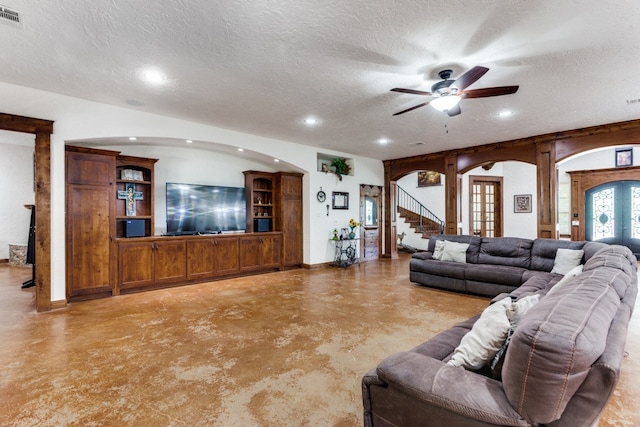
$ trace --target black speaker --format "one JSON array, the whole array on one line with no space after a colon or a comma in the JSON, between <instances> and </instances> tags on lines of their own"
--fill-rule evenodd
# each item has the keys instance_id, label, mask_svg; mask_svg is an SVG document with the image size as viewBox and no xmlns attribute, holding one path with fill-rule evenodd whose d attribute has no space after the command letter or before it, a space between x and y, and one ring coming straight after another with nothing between
<instances>
[{"instance_id":1,"label":"black speaker","mask_svg":"<svg viewBox=\"0 0 640 427\"><path fill-rule=\"evenodd\" d=\"M145 220L126 220L125 223L125 234L124 232L125 237L145 237Z\"/></svg>"},{"instance_id":2,"label":"black speaker","mask_svg":"<svg viewBox=\"0 0 640 427\"><path fill-rule=\"evenodd\" d=\"M271 220L267 218L262 218L264 219L256 219L256 227L255 227L257 232L269 232L271 227Z\"/></svg>"}]
</instances>

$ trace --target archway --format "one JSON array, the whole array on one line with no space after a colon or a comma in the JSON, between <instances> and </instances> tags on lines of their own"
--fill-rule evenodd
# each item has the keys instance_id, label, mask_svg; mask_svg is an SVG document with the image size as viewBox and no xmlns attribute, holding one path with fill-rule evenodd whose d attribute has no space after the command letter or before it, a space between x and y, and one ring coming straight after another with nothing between
<instances>
[{"instance_id":1,"label":"archway","mask_svg":"<svg viewBox=\"0 0 640 427\"><path fill-rule=\"evenodd\" d=\"M38 312L51 310L51 197L50 154L50 136L53 132L53 121L6 114L0 112L0 129L10 131L35 134L35 195L36 215L35 228L36 226L35 253L37 266L34 279L36 287L35 291L36 297L36 308Z\"/></svg>"}]
</instances>

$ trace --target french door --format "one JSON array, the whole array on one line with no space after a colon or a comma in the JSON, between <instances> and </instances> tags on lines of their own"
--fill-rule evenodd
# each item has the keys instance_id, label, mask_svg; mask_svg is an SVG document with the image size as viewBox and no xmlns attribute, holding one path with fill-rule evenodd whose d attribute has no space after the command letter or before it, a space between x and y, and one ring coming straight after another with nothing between
<instances>
[{"instance_id":1,"label":"french door","mask_svg":"<svg viewBox=\"0 0 640 427\"><path fill-rule=\"evenodd\" d=\"M586 240L628 246L637 257L640 253L640 181L617 181L599 185L585 192L585 234Z\"/></svg>"},{"instance_id":2,"label":"french door","mask_svg":"<svg viewBox=\"0 0 640 427\"><path fill-rule=\"evenodd\" d=\"M475 236L484 237L502 237L502 177L484 176L469 176L470 188L470 234Z\"/></svg>"}]
</instances>

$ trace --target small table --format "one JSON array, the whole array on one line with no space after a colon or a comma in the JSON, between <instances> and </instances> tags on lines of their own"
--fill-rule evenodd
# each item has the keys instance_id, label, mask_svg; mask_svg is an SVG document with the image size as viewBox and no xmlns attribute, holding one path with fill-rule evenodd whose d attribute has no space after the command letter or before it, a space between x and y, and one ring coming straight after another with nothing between
<instances>
[{"instance_id":1,"label":"small table","mask_svg":"<svg viewBox=\"0 0 640 427\"><path fill-rule=\"evenodd\" d=\"M355 263L359 263L359 257L358 244L359 238L352 239L348 239L338 240L330 239L335 244L335 256L333 265L339 267L347 267Z\"/></svg>"}]
</instances>

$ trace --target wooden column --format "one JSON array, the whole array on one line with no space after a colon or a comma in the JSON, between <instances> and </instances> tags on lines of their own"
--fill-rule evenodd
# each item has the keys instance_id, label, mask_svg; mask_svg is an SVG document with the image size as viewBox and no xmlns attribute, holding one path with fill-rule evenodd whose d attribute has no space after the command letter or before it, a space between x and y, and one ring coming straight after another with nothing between
<instances>
[{"instance_id":1,"label":"wooden column","mask_svg":"<svg viewBox=\"0 0 640 427\"><path fill-rule=\"evenodd\" d=\"M538 214L538 238L557 238L556 234L556 172L555 165L556 161L555 146L555 141L550 140L536 143L537 188Z\"/></svg>"},{"instance_id":2,"label":"wooden column","mask_svg":"<svg viewBox=\"0 0 640 427\"><path fill-rule=\"evenodd\" d=\"M446 203L445 214L445 234L458 234L458 228L458 181L457 155L452 155L446 156L445 161L445 199Z\"/></svg>"},{"instance_id":3,"label":"wooden column","mask_svg":"<svg viewBox=\"0 0 640 427\"><path fill-rule=\"evenodd\" d=\"M397 223L396 225L397 217L395 208L396 206L397 185L395 181L391 181L391 165L385 161L384 168L384 180L385 184L384 189L384 231L384 248L382 257L395 259L398 258L397 243Z\"/></svg>"}]
</instances>

